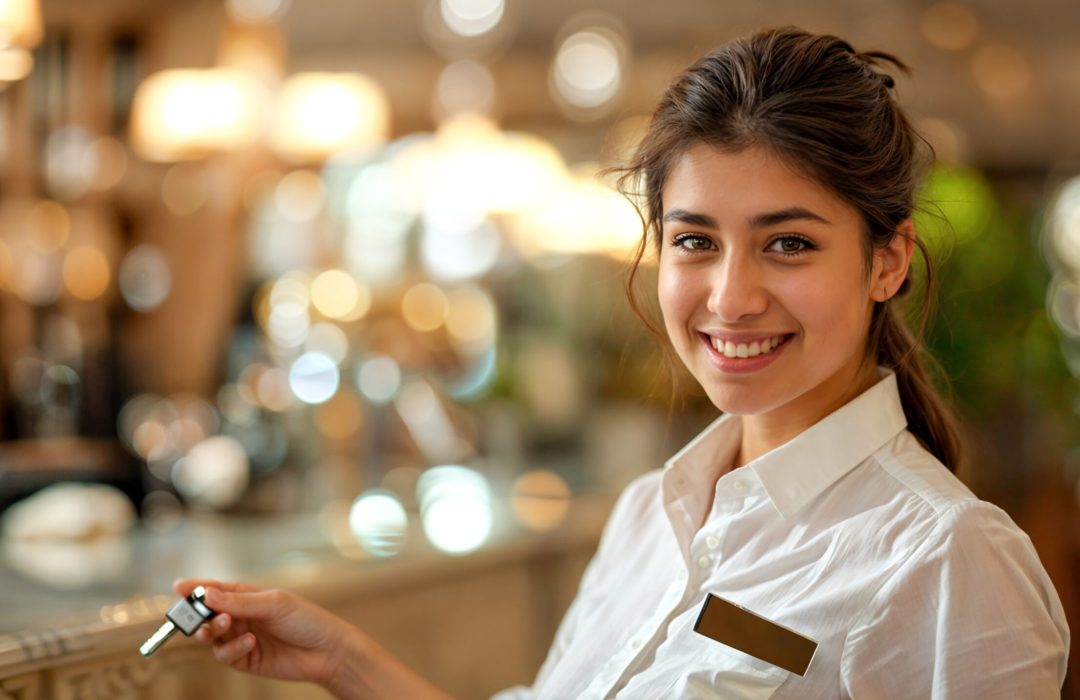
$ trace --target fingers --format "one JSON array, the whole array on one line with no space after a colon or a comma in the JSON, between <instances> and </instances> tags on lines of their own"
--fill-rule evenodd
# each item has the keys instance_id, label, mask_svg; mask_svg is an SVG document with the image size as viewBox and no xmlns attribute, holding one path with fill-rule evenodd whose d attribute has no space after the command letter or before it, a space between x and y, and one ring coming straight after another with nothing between
<instances>
[{"instance_id":1,"label":"fingers","mask_svg":"<svg viewBox=\"0 0 1080 700\"><path fill-rule=\"evenodd\" d=\"M226 613L217 615L203 625L196 631L195 636L197 640L204 643L208 643L223 636L230 630L232 623L231 617Z\"/></svg>"},{"instance_id":2,"label":"fingers","mask_svg":"<svg viewBox=\"0 0 1080 700\"><path fill-rule=\"evenodd\" d=\"M223 663L231 665L238 661L252 651L255 647L255 636L249 632L236 638L223 643L214 645L213 652L216 658Z\"/></svg>"},{"instance_id":3,"label":"fingers","mask_svg":"<svg viewBox=\"0 0 1080 700\"><path fill-rule=\"evenodd\" d=\"M237 619L264 620L279 617L287 612L291 602L286 594L280 591L240 590L227 591L208 585L205 601L207 605L220 615L228 614Z\"/></svg>"}]
</instances>

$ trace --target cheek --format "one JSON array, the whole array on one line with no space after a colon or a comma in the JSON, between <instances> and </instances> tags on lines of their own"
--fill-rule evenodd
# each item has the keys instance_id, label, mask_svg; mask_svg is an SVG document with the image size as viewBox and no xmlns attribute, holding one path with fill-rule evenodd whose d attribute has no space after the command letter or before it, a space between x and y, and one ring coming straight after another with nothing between
<instances>
[{"instance_id":1,"label":"cheek","mask_svg":"<svg viewBox=\"0 0 1080 700\"><path fill-rule=\"evenodd\" d=\"M682 325L693 305L691 300L692 288L686 276L668 267L661 265L659 270L658 281L658 299L661 311L665 324L669 331Z\"/></svg>"},{"instance_id":2,"label":"cheek","mask_svg":"<svg viewBox=\"0 0 1080 700\"><path fill-rule=\"evenodd\" d=\"M785 290L785 305L805 331L807 342L814 345L826 344L832 347L849 344L863 332L865 305L865 293L851 275L837 274L804 279Z\"/></svg>"}]
</instances>

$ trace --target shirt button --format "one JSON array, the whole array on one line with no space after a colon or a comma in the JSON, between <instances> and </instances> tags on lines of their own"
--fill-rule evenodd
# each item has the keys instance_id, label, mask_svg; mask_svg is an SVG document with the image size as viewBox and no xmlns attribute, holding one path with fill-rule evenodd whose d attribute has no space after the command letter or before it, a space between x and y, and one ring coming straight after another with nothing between
<instances>
[{"instance_id":1,"label":"shirt button","mask_svg":"<svg viewBox=\"0 0 1080 700\"><path fill-rule=\"evenodd\" d=\"M733 489L738 492L742 492L746 490L746 485L744 481L740 480L735 480L732 484Z\"/></svg>"},{"instance_id":2,"label":"shirt button","mask_svg":"<svg viewBox=\"0 0 1080 700\"><path fill-rule=\"evenodd\" d=\"M636 650L640 648L642 644L642 642L640 638L634 638L631 642L631 647Z\"/></svg>"},{"instance_id":3,"label":"shirt button","mask_svg":"<svg viewBox=\"0 0 1080 700\"><path fill-rule=\"evenodd\" d=\"M711 550L717 549L719 545L719 541L717 537L711 535L707 537L706 542L707 547Z\"/></svg>"},{"instance_id":4,"label":"shirt button","mask_svg":"<svg viewBox=\"0 0 1080 700\"><path fill-rule=\"evenodd\" d=\"M702 555L697 561L700 568L705 569L709 568L711 562L710 558L706 555Z\"/></svg>"}]
</instances>

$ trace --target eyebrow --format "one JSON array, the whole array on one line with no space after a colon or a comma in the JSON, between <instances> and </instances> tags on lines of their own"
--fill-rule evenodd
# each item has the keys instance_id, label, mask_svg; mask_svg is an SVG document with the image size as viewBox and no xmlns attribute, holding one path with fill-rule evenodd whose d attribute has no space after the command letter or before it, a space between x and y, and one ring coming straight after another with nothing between
<instances>
[{"instance_id":1,"label":"eyebrow","mask_svg":"<svg viewBox=\"0 0 1080 700\"><path fill-rule=\"evenodd\" d=\"M793 206L778 211L762 213L752 217L747 221L750 227L756 229L769 227L795 220L803 220L814 221L826 224L832 224L827 219L807 209L797 206ZM664 214L662 222L680 222L695 226L705 227L715 229L719 228L715 219L707 214L693 212L679 208L675 208Z\"/></svg>"}]
</instances>

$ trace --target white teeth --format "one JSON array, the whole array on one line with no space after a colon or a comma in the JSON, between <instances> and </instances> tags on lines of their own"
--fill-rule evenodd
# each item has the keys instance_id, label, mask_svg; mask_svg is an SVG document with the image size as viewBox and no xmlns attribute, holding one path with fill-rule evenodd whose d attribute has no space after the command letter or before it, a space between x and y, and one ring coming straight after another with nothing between
<instances>
[{"instance_id":1,"label":"white teeth","mask_svg":"<svg viewBox=\"0 0 1080 700\"><path fill-rule=\"evenodd\" d=\"M729 358L742 358L755 357L761 354L766 354L770 352L780 344L782 337L776 337L764 340L752 342L748 344L736 344L730 341L725 341L714 338L712 340L713 345L717 352Z\"/></svg>"}]
</instances>

